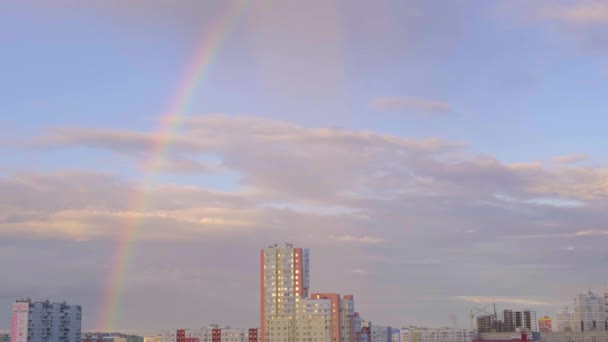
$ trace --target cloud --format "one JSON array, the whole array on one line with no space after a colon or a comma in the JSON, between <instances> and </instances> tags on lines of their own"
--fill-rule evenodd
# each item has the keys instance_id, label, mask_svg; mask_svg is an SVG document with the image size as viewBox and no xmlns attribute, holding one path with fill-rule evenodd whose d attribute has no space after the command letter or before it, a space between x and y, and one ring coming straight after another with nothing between
<instances>
[{"instance_id":1,"label":"cloud","mask_svg":"<svg viewBox=\"0 0 608 342\"><path fill-rule=\"evenodd\" d=\"M334 236L336 235L330 235L329 238L340 242L355 242L364 244L375 245L384 243L385 241L383 238L368 236L357 237L348 235Z\"/></svg>"},{"instance_id":2,"label":"cloud","mask_svg":"<svg viewBox=\"0 0 608 342\"><path fill-rule=\"evenodd\" d=\"M544 301L539 300L535 299L527 299L516 297L503 297L499 296L495 297L485 296L456 296L455 299L461 300L467 302L477 304L491 304L495 303L500 304L513 304L517 305L540 306L546 306L551 305Z\"/></svg>"},{"instance_id":3,"label":"cloud","mask_svg":"<svg viewBox=\"0 0 608 342\"><path fill-rule=\"evenodd\" d=\"M371 100L368 106L372 109L381 111L398 112L413 112L426 115L431 115L444 114L453 110L449 104L440 101L406 97L392 96L388 96L384 97L378 97Z\"/></svg>"},{"instance_id":4,"label":"cloud","mask_svg":"<svg viewBox=\"0 0 608 342\"><path fill-rule=\"evenodd\" d=\"M547 17L558 20L576 24L604 24L608 23L608 5L603 1L578 1L574 5L566 6L553 4L552 6L548 6L544 8L543 13Z\"/></svg>"},{"instance_id":5,"label":"cloud","mask_svg":"<svg viewBox=\"0 0 608 342\"><path fill-rule=\"evenodd\" d=\"M116 243L129 223L137 223L134 259L124 298L125 316L132 306L155 313L145 319L135 314L124 321L130 326L199 324L201 319L254 326L247 319L255 315L255 289L233 290L252 310L245 316L224 309L219 316L198 318L194 309L169 319L151 308L145 297L161 298L163 307L196 306L231 307L223 301L226 284L246 284L257 277L259 247L286 241L310 248L315 288L355 293L366 317L380 321L401 314L402 307L391 303L406 301L423 312L429 300L412 298L412 294L434 292L450 298L440 303L447 313L462 309L462 301L483 300L461 295L465 293L485 293L482 285L501 277L492 290L507 304L530 305L545 296L570 299L582 277L603 281L599 275L582 266L607 258L602 228L607 220L608 170L602 166L581 166L535 161L505 163L493 156L480 154L464 144L432 137L417 139L366 131L301 126L284 121L222 115L187 117L179 136L171 137L165 158L173 162L185 159L218 166L211 172L163 167L156 182L141 183L140 174L126 175L111 165L102 171L77 170L50 171L3 168L0 182L0 267L13 267L15 247L26 255L18 264L36 269L41 258L52 258L61 264L66 285L53 281L57 297L66 296L76 284L104 284ZM53 128L29 140L31 146L19 152L39 154L100 149L137 165L150 158L158 136L155 132L71 127ZM32 271L4 287L5 298L19 297L24 292L46 295ZM208 189L210 176L236 174L228 192ZM579 239L586 253L567 253L566 243L538 243L551 239ZM537 202L541 199L584 202L581 206L555 206ZM81 290L84 301L95 311L91 293ZM556 269L567 270L572 276L565 280ZM83 264L69 264L76 254ZM391 292L391 298L376 295ZM441 279L450 278L449 288ZM436 312L427 314L431 321Z\"/></svg>"},{"instance_id":6,"label":"cloud","mask_svg":"<svg viewBox=\"0 0 608 342\"><path fill-rule=\"evenodd\" d=\"M551 158L551 162L558 164L571 164L578 163L584 161L589 158L587 157L589 156L582 154L573 154L569 155L558 156Z\"/></svg>"}]
</instances>

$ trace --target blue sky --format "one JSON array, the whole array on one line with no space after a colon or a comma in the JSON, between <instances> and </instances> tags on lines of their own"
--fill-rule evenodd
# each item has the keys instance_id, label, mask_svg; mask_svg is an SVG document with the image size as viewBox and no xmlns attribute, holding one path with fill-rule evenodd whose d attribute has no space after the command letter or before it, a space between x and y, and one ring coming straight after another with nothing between
<instances>
[{"instance_id":1,"label":"blue sky","mask_svg":"<svg viewBox=\"0 0 608 342\"><path fill-rule=\"evenodd\" d=\"M57 267L61 275L77 269L86 281L97 282L107 270L97 265L107 254L123 215L148 215L139 248L152 253L149 260L160 260L177 247L191 252L192 259L213 259L221 246L239 249L234 256L253 258L257 250L279 238L312 248L312 256L334 258L341 268L353 270L340 278L323 263L312 283L355 293L369 319L388 324L449 324L448 313L460 314L463 327L468 307L493 296L508 306L516 296L551 313L578 292L606 282L591 269L575 266L606 256L603 206L608 195L605 133L608 83L607 5L599 1L362 1L252 2L227 36L193 97L167 159L167 168L156 173L151 207L134 214L122 199L138 189L142 163L149 158L159 117L165 115L201 40L227 3L222 1L39 1L6 2L0 15L0 234L23 248L51 253L61 260L89 245L91 258L72 268ZM187 295L205 305L223 306L221 285L202 276L179 295L167 295L172 289L165 282L152 283L154 268L144 262L127 287L123 311L146 307L145 296L165 296L165 305L187 302ZM217 317L198 309L177 317L141 314L122 322L121 329L149 329L165 325L210 323L223 319L234 325L255 325L256 301L242 288L242 299L252 307L236 315L226 310ZM536 270L527 293L516 279L493 290L477 285L501 275L492 273L502 257L523 245L529 247L532 266L522 257L504 269L506 275ZM256 272L237 264L233 274L214 264L161 264L156 272L176 268L175 278L183 280L205 267L221 279L245 281ZM0 292L0 304L5 307L19 296L69 295L75 286L57 283L53 291L33 286L26 294L17 279ZM98 293L86 288L77 297L89 307L85 328L95 323ZM578 277L553 288L557 267L572 268ZM203 251L166 233L170 227L209 248ZM447 271L455 285L448 290L436 275ZM195 296L201 286L218 295L212 299ZM401 291L395 298L372 298L380 292ZM8 309L0 313L0 328L9 326ZM435 308L415 317L411 311L431 305ZM194 321L185 314L195 312L210 322ZM0 265L9 271L22 266L16 261ZM0 253L16 256L10 246L0 245ZM39 283L35 273L21 281ZM312 237L321 232L329 237L321 241ZM479 256L493 261L479 264ZM332 256L331 249L346 253Z\"/></svg>"}]
</instances>

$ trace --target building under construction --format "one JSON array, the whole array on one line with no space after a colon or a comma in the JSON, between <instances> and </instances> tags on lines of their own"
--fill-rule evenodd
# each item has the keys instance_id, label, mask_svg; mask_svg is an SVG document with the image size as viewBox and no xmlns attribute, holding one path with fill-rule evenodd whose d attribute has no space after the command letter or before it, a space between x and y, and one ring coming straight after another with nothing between
<instances>
[{"instance_id":1,"label":"building under construction","mask_svg":"<svg viewBox=\"0 0 608 342\"><path fill-rule=\"evenodd\" d=\"M519 332L523 331L534 332L538 331L536 315L536 312L528 310L521 311L503 310L503 313L496 313L480 315L476 317L477 321L477 329L478 333L510 332Z\"/></svg>"}]
</instances>

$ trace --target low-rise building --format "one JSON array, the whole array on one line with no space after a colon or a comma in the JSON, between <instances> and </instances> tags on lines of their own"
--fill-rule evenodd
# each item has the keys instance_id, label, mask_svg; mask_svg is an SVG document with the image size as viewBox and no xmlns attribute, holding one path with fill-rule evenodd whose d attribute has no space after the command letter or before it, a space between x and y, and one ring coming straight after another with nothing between
<instances>
[{"instance_id":1,"label":"low-rise building","mask_svg":"<svg viewBox=\"0 0 608 342\"><path fill-rule=\"evenodd\" d=\"M472 342L475 338L475 332L465 329L444 327L438 328L430 328L409 326L411 327L401 328L401 342Z\"/></svg>"},{"instance_id":2,"label":"low-rise building","mask_svg":"<svg viewBox=\"0 0 608 342\"><path fill-rule=\"evenodd\" d=\"M568 332L551 332L541 333L540 342L608 342L608 332L604 331L579 332L575 331L570 331Z\"/></svg>"}]
</instances>

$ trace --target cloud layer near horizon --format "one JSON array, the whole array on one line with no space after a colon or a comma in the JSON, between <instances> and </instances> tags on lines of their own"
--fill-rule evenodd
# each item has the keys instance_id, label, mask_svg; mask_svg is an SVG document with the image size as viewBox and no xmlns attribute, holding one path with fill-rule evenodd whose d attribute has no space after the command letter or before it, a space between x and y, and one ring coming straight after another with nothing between
<instances>
[{"instance_id":1,"label":"cloud layer near horizon","mask_svg":"<svg viewBox=\"0 0 608 342\"><path fill-rule=\"evenodd\" d=\"M100 261L112 255L112 244L127 221L138 220L138 257L128 279L126 303L138 303L136 290L157 295L163 293L178 303L186 299L172 292L173 282L151 281L156 273L168 272L173 280L182 283L195 276L194 286L178 285L184 295L202 287L217 295L211 302L221 305L221 282L213 284L205 274L217 272L220 280L235 277L235 285L255 316L255 289L236 284L256 282L256 250L270 243L290 241L313 249L313 289L356 293L360 309L373 320L407 316L401 308L383 303L377 292L408 288L395 299L420 308L447 297L444 309L453 312L465 302L475 304L499 293L505 304L544 305L572 290L567 283L548 292L547 285L564 270L589 277L578 265L607 256L604 245L608 187L607 168L538 161L506 164L491 156L476 154L471 146L435 138L413 139L371 132L322 128L310 128L275 120L219 115L188 117L179 133L174 136L162 167L157 170L161 175L191 174L192 184L172 182L171 178L146 184L136 181L140 176L122 175L109 169L97 171L74 170L2 172L0 183L0 237L33 250L38 240L70 247L53 249L59 261L86 245L89 256L63 270L68 276L96 283L113 266ZM27 140L27 149L50 152L77 148L114 154L136 166L149 158L160 136L153 132L75 127L50 129L38 138ZM214 190L199 184L198 179L225 174L238 175L225 181L231 190ZM3 301L22 293L19 281L27 283L28 275L22 275L22 280L8 281ZM132 206L133 192L146 197L146 208ZM221 265L210 262L226 251L234 254ZM470 284L492 282L497 277L509 279L490 288ZM181 247L188 260L168 256ZM146 322L133 319L128 325L144 327ZM442 278L450 279L450 289L440 286ZM68 282L56 288L68 290L73 286ZM251 318L240 317L237 322L254 322ZM92 289L81 296L94 296ZM199 296L200 303L210 300Z\"/></svg>"}]
</instances>

